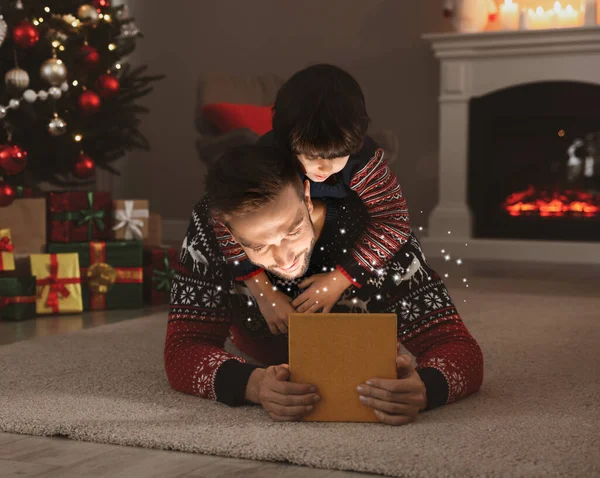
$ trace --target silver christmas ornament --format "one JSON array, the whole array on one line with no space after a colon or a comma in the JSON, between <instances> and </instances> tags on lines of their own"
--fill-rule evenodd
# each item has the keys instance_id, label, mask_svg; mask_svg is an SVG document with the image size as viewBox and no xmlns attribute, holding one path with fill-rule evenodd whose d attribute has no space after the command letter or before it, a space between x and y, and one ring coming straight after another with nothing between
<instances>
[{"instance_id":1,"label":"silver christmas ornament","mask_svg":"<svg viewBox=\"0 0 600 478\"><path fill-rule=\"evenodd\" d=\"M48 96L48 92L44 91L45 90L40 90L37 94L38 99L42 101L43 101L47 100Z\"/></svg>"},{"instance_id":2,"label":"silver christmas ornament","mask_svg":"<svg viewBox=\"0 0 600 478\"><path fill-rule=\"evenodd\" d=\"M61 85L66 80L67 76L67 69L64 63L60 59L52 58L47 60L43 63L40 68L40 77L52 85L55 86Z\"/></svg>"},{"instance_id":3,"label":"silver christmas ornament","mask_svg":"<svg viewBox=\"0 0 600 478\"><path fill-rule=\"evenodd\" d=\"M6 85L15 89L21 91L27 88L29 84L29 76L27 72L19 67L15 67L7 72L5 76L5 81Z\"/></svg>"},{"instance_id":4,"label":"silver christmas ornament","mask_svg":"<svg viewBox=\"0 0 600 478\"><path fill-rule=\"evenodd\" d=\"M88 22L92 24L97 24L99 20L99 16L96 8L87 4L83 4L78 10L78 16L80 20L84 22Z\"/></svg>"},{"instance_id":5,"label":"silver christmas ornament","mask_svg":"<svg viewBox=\"0 0 600 478\"><path fill-rule=\"evenodd\" d=\"M66 122L61 118L57 116L51 119L48 125L48 131L50 135L55 136L61 136L66 132L67 126Z\"/></svg>"},{"instance_id":6,"label":"silver christmas ornament","mask_svg":"<svg viewBox=\"0 0 600 478\"><path fill-rule=\"evenodd\" d=\"M69 84L66 82L65 82L61 84L60 87L63 92L67 92L69 89Z\"/></svg>"},{"instance_id":7,"label":"silver christmas ornament","mask_svg":"<svg viewBox=\"0 0 600 478\"><path fill-rule=\"evenodd\" d=\"M51 96L55 99L59 99L61 97L62 93L62 92L59 87L54 86L50 88L49 87L48 94Z\"/></svg>"},{"instance_id":8,"label":"silver christmas ornament","mask_svg":"<svg viewBox=\"0 0 600 478\"><path fill-rule=\"evenodd\" d=\"M34 90L28 89L23 93L23 97L28 103L32 103L35 102L38 96L38 95Z\"/></svg>"},{"instance_id":9,"label":"silver christmas ornament","mask_svg":"<svg viewBox=\"0 0 600 478\"><path fill-rule=\"evenodd\" d=\"M1 106L0 107L0 119L2 119L6 116L7 112L7 109L5 107Z\"/></svg>"},{"instance_id":10,"label":"silver christmas ornament","mask_svg":"<svg viewBox=\"0 0 600 478\"><path fill-rule=\"evenodd\" d=\"M0 15L0 46L2 45L6 37L8 29L8 26L2 15Z\"/></svg>"},{"instance_id":11,"label":"silver christmas ornament","mask_svg":"<svg viewBox=\"0 0 600 478\"><path fill-rule=\"evenodd\" d=\"M14 109L18 109L20 105L20 101L17 99L11 99L9 102L9 108Z\"/></svg>"}]
</instances>

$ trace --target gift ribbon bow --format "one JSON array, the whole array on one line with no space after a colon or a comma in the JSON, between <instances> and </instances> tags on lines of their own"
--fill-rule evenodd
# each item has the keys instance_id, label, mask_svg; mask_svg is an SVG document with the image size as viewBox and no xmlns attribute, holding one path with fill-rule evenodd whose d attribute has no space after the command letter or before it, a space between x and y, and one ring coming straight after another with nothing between
<instances>
[{"instance_id":1,"label":"gift ribbon bow","mask_svg":"<svg viewBox=\"0 0 600 478\"><path fill-rule=\"evenodd\" d=\"M36 303L36 296L0 296L0 308L6 307L6 306L11 304L15 304Z\"/></svg>"},{"instance_id":2,"label":"gift ribbon bow","mask_svg":"<svg viewBox=\"0 0 600 478\"><path fill-rule=\"evenodd\" d=\"M79 211L80 217L77 223L78 226L84 225L86 222L88 225L88 240L92 240L93 224L95 223L97 228L102 231L104 228L104 220L105 210L93 210L94 192L88 192L89 209L84 209Z\"/></svg>"},{"instance_id":3,"label":"gift ribbon bow","mask_svg":"<svg viewBox=\"0 0 600 478\"><path fill-rule=\"evenodd\" d=\"M171 286L171 282L173 278L174 274L174 270L170 268L170 263L168 255L168 251L166 248L164 251L164 261L163 259L165 270L153 269L152 273L153 273L152 281L158 284L155 286L156 290L164 290L169 293Z\"/></svg>"},{"instance_id":4,"label":"gift ribbon bow","mask_svg":"<svg viewBox=\"0 0 600 478\"><path fill-rule=\"evenodd\" d=\"M70 293L66 286L68 284L80 284L80 278L58 278L58 259L56 254L50 254L50 275L43 279L38 279L36 282L37 286L42 286L41 292L45 286L49 285L50 289L46 302L46 306L51 308L54 314L59 312L59 304L60 298L65 298L69 297Z\"/></svg>"},{"instance_id":5,"label":"gift ribbon bow","mask_svg":"<svg viewBox=\"0 0 600 478\"><path fill-rule=\"evenodd\" d=\"M144 223L142 219L149 217L149 209L140 209L134 210L134 201L130 200L126 200L124 203L124 209L116 210L115 218L120 222L112 228L115 231L125 227L125 234L124 238L127 240L136 239L142 239L143 234L141 228L143 227Z\"/></svg>"},{"instance_id":6,"label":"gift ribbon bow","mask_svg":"<svg viewBox=\"0 0 600 478\"><path fill-rule=\"evenodd\" d=\"M93 206L94 200L94 192L87 192L89 207L90 208L77 211L53 213L53 219L61 221L77 221L78 226L88 223L88 240L92 240L93 230L94 223L98 229L102 231L104 230L104 224L105 210L94 210Z\"/></svg>"},{"instance_id":7,"label":"gift ribbon bow","mask_svg":"<svg viewBox=\"0 0 600 478\"><path fill-rule=\"evenodd\" d=\"M0 241L0 252L13 252L14 248L14 246L11 241L11 239L7 236L1 238Z\"/></svg>"}]
</instances>

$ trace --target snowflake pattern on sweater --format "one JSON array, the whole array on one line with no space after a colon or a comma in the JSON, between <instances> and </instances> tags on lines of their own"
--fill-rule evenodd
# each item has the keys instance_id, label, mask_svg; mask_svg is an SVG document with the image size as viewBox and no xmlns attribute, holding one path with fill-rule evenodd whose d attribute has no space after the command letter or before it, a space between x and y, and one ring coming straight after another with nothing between
<instances>
[{"instance_id":1,"label":"snowflake pattern on sweater","mask_svg":"<svg viewBox=\"0 0 600 478\"><path fill-rule=\"evenodd\" d=\"M245 363L244 359L224 350L227 337L243 352L265 366L287 362L287 336L272 336L255 301L249 291L233 277L219 248L205 198L195 209L182 247L181 258L172 284L170 308L164 354L166 372L172 387L183 392L234 405L243 404L245 387L250 373L255 367ZM398 340L417 358L417 370L427 388L428 409L453 402L478 390L483 378L483 357L479 347L464 325L441 278L428 264L417 238L411 234L409 240L377 274L368 278L360 288L352 286L344 292L331 312L394 313L398 316ZM326 224L313 252L309 269L305 276L292 280L284 280L267 273L275 286L293 298L302 292L297 285L306 277L332 268L342 260L369 220L369 215L359 198L350 198L341 201L329 200Z\"/></svg>"}]
</instances>

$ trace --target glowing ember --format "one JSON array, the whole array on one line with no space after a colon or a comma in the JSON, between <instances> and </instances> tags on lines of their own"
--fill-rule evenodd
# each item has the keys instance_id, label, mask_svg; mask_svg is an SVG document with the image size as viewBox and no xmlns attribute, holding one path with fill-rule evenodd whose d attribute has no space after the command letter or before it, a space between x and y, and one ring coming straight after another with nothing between
<instances>
[{"instance_id":1,"label":"glowing ember","mask_svg":"<svg viewBox=\"0 0 600 478\"><path fill-rule=\"evenodd\" d=\"M544 190L536 190L532 185L527 190L514 193L508 196L503 205L504 209L512 216L536 215L545 217L552 216L564 217L565 216L580 216L589 217L600 215L600 195L574 190L566 190L561 192Z\"/></svg>"}]
</instances>

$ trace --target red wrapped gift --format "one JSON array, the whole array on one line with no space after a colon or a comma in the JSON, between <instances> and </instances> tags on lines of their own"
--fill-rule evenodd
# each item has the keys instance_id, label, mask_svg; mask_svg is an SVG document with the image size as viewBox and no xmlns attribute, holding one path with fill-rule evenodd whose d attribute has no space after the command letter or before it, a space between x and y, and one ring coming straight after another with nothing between
<instances>
[{"instance_id":1,"label":"red wrapped gift","mask_svg":"<svg viewBox=\"0 0 600 478\"><path fill-rule=\"evenodd\" d=\"M145 300L153 305L165 304L169 303L171 285L175 267L179 261L179 250L175 248L163 247L147 248L144 252L144 292Z\"/></svg>"},{"instance_id":2,"label":"red wrapped gift","mask_svg":"<svg viewBox=\"0 0 600 478\"><path fill-rule=\"evenodd\" d=\"M53 192L48 194L48 242L82 242L94 240L108 240L112 238L112 200L109 192L92 192L79 191L75 192Z\"/></svg>"}]
</instances>

